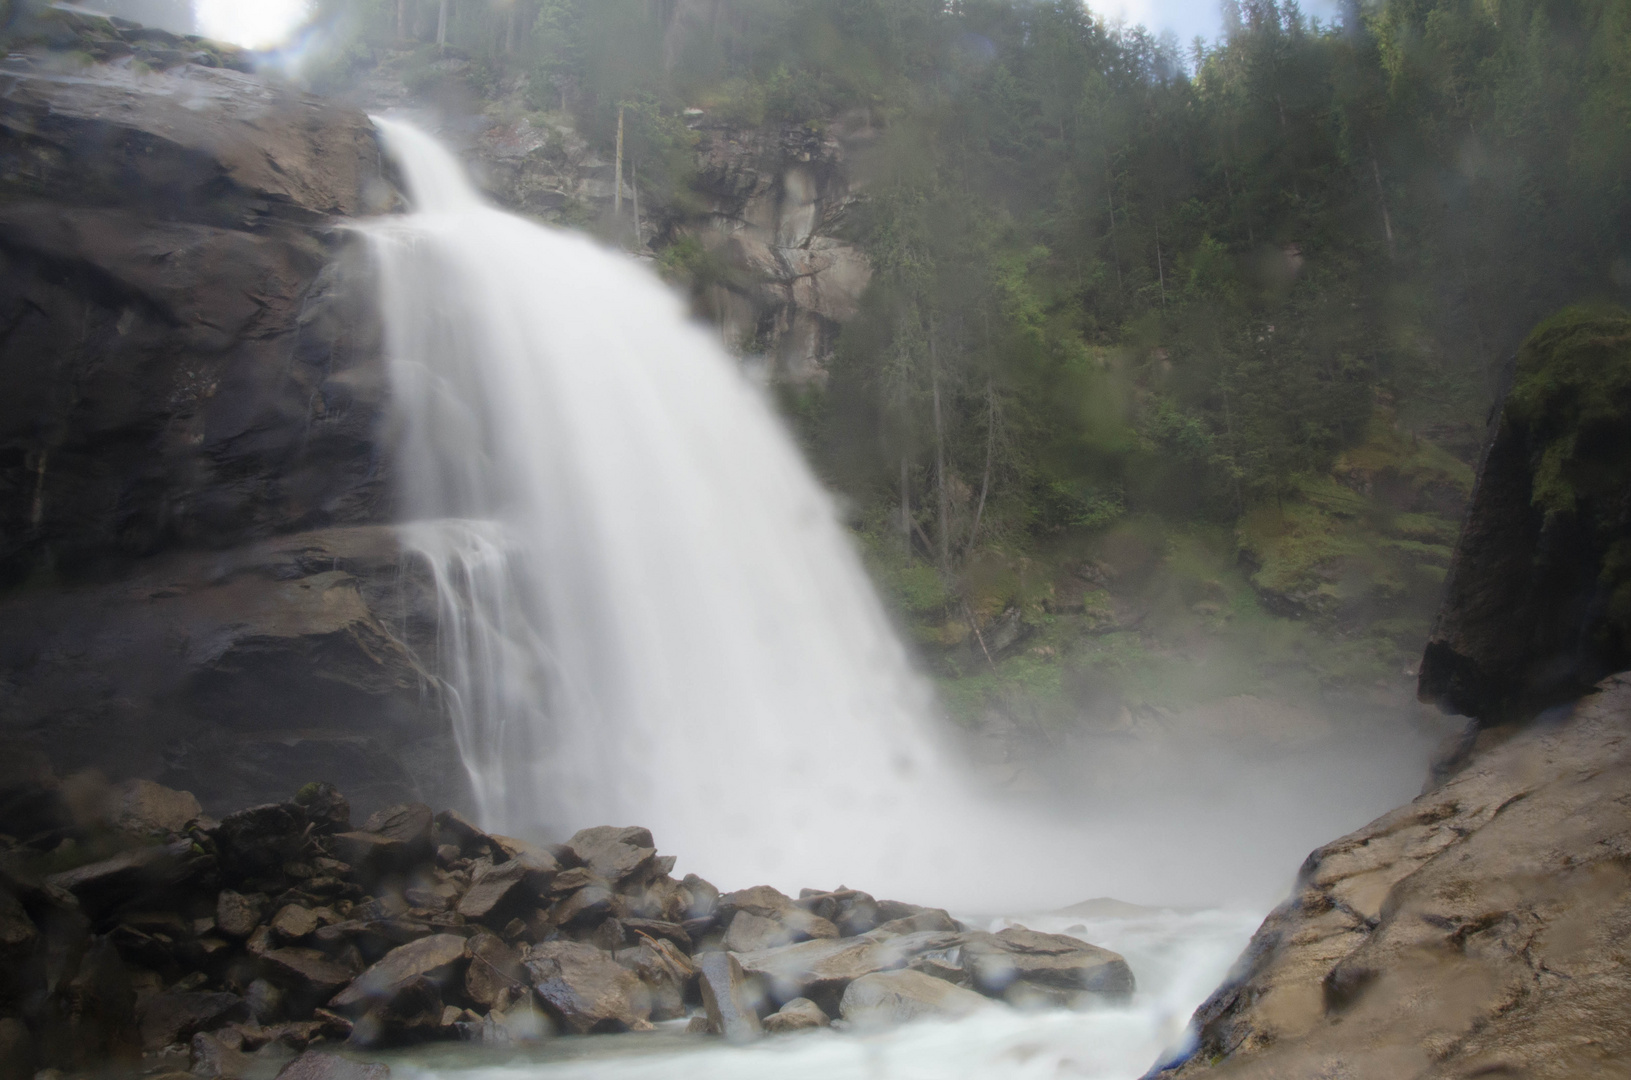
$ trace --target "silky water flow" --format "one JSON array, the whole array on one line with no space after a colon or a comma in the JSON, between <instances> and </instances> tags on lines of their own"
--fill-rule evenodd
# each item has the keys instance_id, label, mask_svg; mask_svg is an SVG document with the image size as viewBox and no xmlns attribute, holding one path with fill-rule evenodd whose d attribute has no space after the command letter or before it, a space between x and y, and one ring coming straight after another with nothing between
<instances>
[{"instance_id":1,"label":"silky water flow","mask_svg":"<svg viewBox=\"0 0 1631 1080\"><path fill-rule=\"evenodd\" d=\"M1232 780L1208 757L1193 776L1238 799L1234 811L1185 800L1184 783L1139 778L1121 813L1070 824L981 794L934 737L933 696L912 666L829 499L758 390L666 285L634 259L568 231L541 226L486 204L451 153L411 124L375 121L405 180L412 212L362 222L378 274L406 510L402 540L433 572L440 604L438 680L484 825L500 832L554 839L595 824L649 826L662 850L721 887L860 887L876 895L974 912L1032 912L1109 891L1215 902L1229 873L1258 882L1253 897L1237 910L1157 909L1115 920L1024 916L1033 928L1076 933L1127 955L1140 987L1131 1005L1086 1015L997 1011L952 1025L921 1024L866 1038L829 1033L753 1050L707 1050L641 1041L633 1051L572 1049L567 1058L518 1066L404 1063L411 1071L608 1077L673 1076L678 1053L699 1076L849 1077L1138 1076L1181 1032L1189 1013L1225 974L1262 912L1288 882L1274 879L1317 843L1397 802L1399 778L1346 756L1337 772L1293 782L1281 766Z\"/></svg>"}]
</instances>

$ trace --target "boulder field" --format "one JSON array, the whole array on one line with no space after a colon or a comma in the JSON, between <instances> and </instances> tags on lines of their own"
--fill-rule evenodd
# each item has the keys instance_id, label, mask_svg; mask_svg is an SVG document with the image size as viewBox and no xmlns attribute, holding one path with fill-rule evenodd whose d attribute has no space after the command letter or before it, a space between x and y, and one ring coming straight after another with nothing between
<instances>
[{"instance_id":1,"label":"boulder field","mask_svg":"<svg viewBox=\"0 0 1631 1080\"><path fill-rule=\"evenodd\" d=\"M144 780L109 786L85 775L57 782L44 771L0 790L0 819L15 835L0 839L0 1078L28 1077L40 1066L77 1070L121 1060L148 1073L187 1072L198 1078L288 1075L339 1066L296 1055L313 1048L378 1048L446 1039L505 1044L552 1035L651 1030L656 1022L689 1020L689 1029L738 1041L841 1023L864 1028L929 1016L958 1017L1001 1000L1024 1008L1125 1001L1135 984L1124 958L1075 938L1011 926L994 934L972 929L938 909L875 898L857 889L803 890L796 899L765 885L723 894L695 874L677 880L646 828L595 827L550 847L485 832L455 812L403 803L353 824L347 800L328 784L310 783L292 798L209 819L192 796Z\"/></svg>"}]
</instances>

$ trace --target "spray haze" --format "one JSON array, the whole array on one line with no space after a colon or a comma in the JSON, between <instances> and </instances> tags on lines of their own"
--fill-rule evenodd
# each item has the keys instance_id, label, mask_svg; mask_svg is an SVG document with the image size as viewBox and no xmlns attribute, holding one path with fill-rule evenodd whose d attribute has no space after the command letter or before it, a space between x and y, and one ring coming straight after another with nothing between
<instances>
[{"instance_id":1,"label":"spray haze","mask_svg":"<svg viewBox=\"0 0 1631 1080\"><path fill-rule=\"evenodd\" d=\"M1254 827L1293 808L1262 797L1265 778L1215 755L1145 762L1094 806L1087 825L981 794L936 735L933 704L823 492L771 410L709 333L688 320L679 297L633 260L566 231L543 227L484 204L449 151L406 123L378 120L386 143L403 168L415 212L364 226L377 261L411 519L401 535L430 565L441 594L441 667L449 710L485 825L505 832L558 837L594 823L645 824L687 867L730 887L856 884L882 894L990 910L1062 903L1103 892L1197 902L1239 890L1218 881L1228 859L1204 859L1203 881L1186 860L1231 848L1209 821ZM1399 794L1394 769L1383 791L1366 779L1354 813L1381 811ZM1253 840L1284 867L1284 842ZM1296 835L1327 826L1317 813Z\"/></svg>"}]
</instances>

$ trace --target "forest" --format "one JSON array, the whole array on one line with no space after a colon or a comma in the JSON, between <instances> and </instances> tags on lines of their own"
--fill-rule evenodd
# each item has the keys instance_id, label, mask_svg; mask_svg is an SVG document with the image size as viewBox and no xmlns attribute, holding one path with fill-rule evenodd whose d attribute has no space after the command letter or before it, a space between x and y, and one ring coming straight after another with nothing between
<instances>
[{"instance_id":1,"label":"forest","mask_svg":"<svg viewBox=\"0 0 1631 1080\"><path fill-rule=\"evenodd\" d=\"M1223 35L1186 44L1106 19L1072 0L320 0L328 37L314 80L339 87L405 50L427 73L448 54L468 60L460 77L480 96L522 75L530 108L567 117L583 138L610 151L621 115L658 232L650 244L668 275L698 291L721 271L686 236L697 166L687 109L748 126L823 128L858 114L880 133L857 166L867 180L840 227L869 257L873 278L821 381L779 387L780 400L818 471L843 498L878 578L918 640L953 712L967 719L994 705L1056 722L1098 705L1172 707L1229 692L1396 697L1407 690L1467 500L1488 414L1531 327L1569 304L1623 302L1631 286L1631 5L1621 0L1366 0L1323 22L1288 0L1225 0Z\"/></svg>"}]
</instances>

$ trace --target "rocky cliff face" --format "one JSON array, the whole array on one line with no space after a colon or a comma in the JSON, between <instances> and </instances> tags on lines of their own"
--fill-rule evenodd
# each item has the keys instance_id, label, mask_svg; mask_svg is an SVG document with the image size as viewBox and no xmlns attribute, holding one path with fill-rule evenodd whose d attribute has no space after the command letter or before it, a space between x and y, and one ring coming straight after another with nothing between
<instances>
[{"instance_id":1,"label":"rocky cliff face","mask_svg":"<svg viewBox=\"0 0 1631 1080\"><path fill-rule=\"evenodd\" d=\"M1517 358L1512 393L1500 408L1448 578L1444 603L1423 657L1419 682L1421 699L1490 723L1516 720L1578 695L1607 673L1631 666L1631 452L1623 427L1631 404L1631 317L1622 311L1576 310L1563 313L1539 327Z\"/></svg>"},{"instance_id":2,"label":"rocky cliff face","mask_svg":"<svg viewBox=\"0 0 1631 1080\"><path fill-rule=\"evenodd\" d=\"M434 642L429 603L382 523L389 519L388 460L381 450L385 381L360 246L335 224L392 199L366 116L229 69L194 38L155 51L150 32L65 12L46 12L0 68L0 490L0 738L49 749L59 770L94 765L114 775L162 776L222 807L286 792L293 776L321 775L380 798L418 794L421 781L445 774L450 747L420 664ZM69 35L108 62L29 47ZM415 768L413 758L440 756L434 770Z\"/></svg>"},{"instance_id":3,"label":"rocky cliff face","mask_svg":"<svg viewBox=\"0 0 1631 1080\"><path fill-rule=\"evenodd\" d=\"M1631 968L1625 944L1631 929L1631 806L1631 676L1608 679L1563 720L1530 729L1487 754L1442 787L1309 855L1294 893L1259 929L1232 978L1195 1014L1201 1040L1192 1057L1160 1077L1300 1078L1625 1077L1631 1052Z\"/></svg>"}]
</instances>

